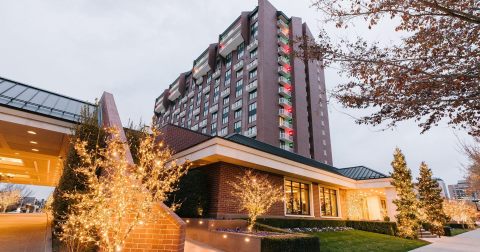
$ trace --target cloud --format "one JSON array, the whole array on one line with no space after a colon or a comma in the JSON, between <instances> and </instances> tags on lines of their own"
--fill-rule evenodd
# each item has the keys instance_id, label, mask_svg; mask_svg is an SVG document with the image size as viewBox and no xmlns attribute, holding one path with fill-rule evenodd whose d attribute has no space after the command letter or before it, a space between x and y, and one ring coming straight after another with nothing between
<instances>
[{"instance_id":1,"label":"cloud","mask_svg":"<svg viewBox=\"0 0 480 252\"><path fill-rule=\"evenodd\" d=\"M124 124L130 119L137 123L141 119L148 122L153 114L154 99L181 73L190 69L195 58L211 43L216 42L220 33L243 11L251 10L257 5L255 0L241 1L208 0L202 1L181 0L177 1L155 1L151 0L133 1L121 0L87 1L37 1L0 1L0 76L26 83L66 95L93 102L104 90L114 93ZM381 131L377 128L355 124L354 120L341 112L356 114L334 103L329 108L331 134L334 158L334 164L340 167L363 164L387 173L391 170L390 164L394 147L399 146L404 150L409 165L416 173L419 163L423 160L429 163L435 175L441 177L449 184L461 179L460 164L465 162L464 156L456 150L457 141L452 130L444 125L422 135L414 122L403 123L394 130ZM363 35L373 40L394 41L399 36L389 28L393 25L387 21L374 30L369 30L361 22L351 31L338 30L321 22L321 14L309 7L311 1L272 0L273 4L288 15L302 17L309 25L315 35L319 27L324 28L335 38ZM343 80L333 68L326 71L326 82L330 89ZM461 138L469 139L461 132L457 132Z\"/></svg>"}]
</instances>

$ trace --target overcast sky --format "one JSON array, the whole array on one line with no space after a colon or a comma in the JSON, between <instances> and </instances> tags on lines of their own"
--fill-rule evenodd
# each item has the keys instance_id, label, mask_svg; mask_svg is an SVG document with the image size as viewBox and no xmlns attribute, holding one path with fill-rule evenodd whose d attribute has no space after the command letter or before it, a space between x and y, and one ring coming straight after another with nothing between
<instances>
[{"instance_id":1,"label":"overcast sky","mask_svg":"<svg viewBox=\"0 0 480 252\"><path fill-rule=\"evenodd\" d=\"M184 0L168 1L138 0L134 1L120 0L60 0L30 1L0 0L0 76L87 101L93 102L105 91L113 93L124 124L130 119L137 123L141 120L149 122L153 113L154 100L180 73L191 69L193 60L211 43L217 42L218 36L241 12L254 9L257 4L257 0ZM334 164L338 167L364 165L385 173L390 173L393 149L397 146L402 149L414 176L418 176L418 168L421 161L427 161L435 175L452 184L463 177L462 165L468 162L459 150L457 136L464 141L471 141L465 133L442 125L422 135L415 122L403 122L397 128L384 131L379 127L356 125L351 116L359 116L361 112L348 110L331 100L329 111ZM321 22L321 14L310 6L310 0L270 0L274 5L289 16L297 16L306 21L314 34L318 34L319 27L324 27L333 38L363 36L372 41L376 40L386 43L398 40L400 35L392 31L392 22L382 24L370 32L364 23L359 22L354 29L338 30ZM334 69L326 69L327 88L331 89L343 80ZM50 190L35 188L39 197L45 197Z\"/></svg>"}]
</instances>

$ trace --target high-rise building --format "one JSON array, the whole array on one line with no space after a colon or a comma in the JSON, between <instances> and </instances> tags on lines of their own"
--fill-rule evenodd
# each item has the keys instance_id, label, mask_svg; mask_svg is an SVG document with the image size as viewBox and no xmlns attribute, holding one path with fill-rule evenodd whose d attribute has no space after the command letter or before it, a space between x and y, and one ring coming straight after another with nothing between
<instances>
[{"instance_id":1,"label":"high-rise building","mask_svg":"<svg viewBox=\"0 0 480 252\"><path fill-rule=\"evenodd\" d=\"M313 37L308 27L299 17L288 17L266 0L258 0L258 6L253 10L242 13L219 37L217 43L210 44L193 62L192 69L180 75L156 100L155 105L156 122L160 125L170 123L211 135L225 136L234 133L238 133L324 163L332 164L332 156L325 89L324 72L320 61L305 61L293 57L292 52L299 46L291 41L301 36Z\"/></svg>"},{"instance_id":2,"label":"high-rise building","mask_svg":"<svg viewBox=\"0 0 480 252\"><path fill-rule=\"evenodd\" d=\"M440 178L432 178L438 183L439 187L441 190L440 194L441 194L442 197L448 199L449 197L447 188L445 182Z\"/></svg>"},{"instance_id":3,"label":"high-rise building","mask_svg":"<svg viewBox=\"0 0 480 252\"><path fill-rule=\"evenodd\" d=\"M473 199L477 199L477 193L473 192L469 192L469 185L466 180L459 180L457 184L451 185L448 186L450 197L452 199L458 199L456 200L465 199L469 200Z\"/></svg>"}]
</instances>

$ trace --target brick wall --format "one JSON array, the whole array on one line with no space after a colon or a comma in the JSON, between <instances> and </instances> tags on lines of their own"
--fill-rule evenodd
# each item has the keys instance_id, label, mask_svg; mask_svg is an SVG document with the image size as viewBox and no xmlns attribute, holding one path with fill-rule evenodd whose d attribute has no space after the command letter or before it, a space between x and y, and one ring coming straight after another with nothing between
<instances>
[{"instance_id":1,"label":"brick wall","mask_svg":"<svg viewBox=\"0 0 480 252\"><path fill-rule=\"evenodd\" d=\"M129 236L122 251L127 252L142 252L146 251L153 252L173 252L184 251L185 231L185 223L175 214L163 204L158 204L155 210L153 211L166 213L154 223L146 224L135 227Z\"/></svg>"},{"instance_id":2,"label":"brick wall","mask_svg":"<svg viewBox=\"0 0 480 252\"><path fill-rule=\"evenodd\" d=\"M229 183L235 181L237 176L242 176L248 168L227 163L220 162L201 167L208 175L209 189L210 195L208 212L211 217L218 218L242 217L246 215L246 211L241 211L239 206L235 197L231 195L233 188ZM265 216L284 216L284 202L276 202L269 210ZM283 188L283 176L276 174L255 170L258 174L267 175L274 185Z\"/></svg>"},{"instance_id":3,"label":"brick wall","mask_svg":"<svg viewBox=\"0 0 480 252\"><path fill-rule=\"evenodd\" d=\"M160 129L161 133L157 140L162 140L168 147L172 149L175 153L186 149L206 140L212 137L206 135L184 128L170 124L167 124Z\"/></svg>"}]
</instances>

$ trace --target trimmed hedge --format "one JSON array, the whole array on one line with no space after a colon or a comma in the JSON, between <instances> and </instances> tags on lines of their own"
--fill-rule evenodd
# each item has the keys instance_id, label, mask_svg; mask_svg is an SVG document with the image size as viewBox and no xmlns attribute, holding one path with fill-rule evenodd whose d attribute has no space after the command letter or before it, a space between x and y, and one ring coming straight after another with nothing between
<instances>
[{"instance_id":1,"label":"trimmed hedge","mask_svg":"<svg viewBox=\"0 0 480 252\"><path fill-rule=\"evenodd\" d=\"M306 235L294 235L290 236L282 236L274 237L276 236L266 237L261 239L261 252L276 252L280 251L285 252L310 252L314 251L316 252L320 251L320 243L318 237Z\"/></svg>"},{"instance_id":2,"label":"trimmed hedge","mask_svg":"<svg viewBox=\"0 0 480 252\"><path fill-rule=\"evenodd\" d=\"M310 227L346 227L346 220L325 220L303 219L294 219L286 218L282 219L278 218L265 218L263 219L258 219L258 222L264 224L275 227L284 228Z\"/></svg>"},{"instance_id":3,"label":"trimmed hedge","mask_svg":"<svg viewBox=\"0 0 480 252\"><path fill-rule=\"evenodd\" d=\"M470 227L472 225L467 224L457 223L448 223L447 225L452 228L461 229L465 229Z\"/></svg>"},{"instance_id":4,"label":"trimmed hedge","mask_svg":"<svg viewBox=\"0 0 480 252\"><path fill-rule=\"evenodd\" d=\"M396 223L392 222L374 221L363 221L341 220L325 220L303 219L274 219L266 218L264 219L259 219L258 222L264 224L271 226L282 228L311 227L350 227L359 230L384 234L395 236L397 230Z\"/></svg>"},{"instance_id":5,"label":"trimmed hedge","mask_svg":"<svg viewBox=\"0 0 480 252\"><path fill-rule=\"evenodd\" d=\"M347 227L350 227L354 229L360 230L377 233L391 235L391 236L395 236L397 228L396 223L392 222L368 221L352 221L350 220L346 222Z\"/></svg>"}]
</instances>

